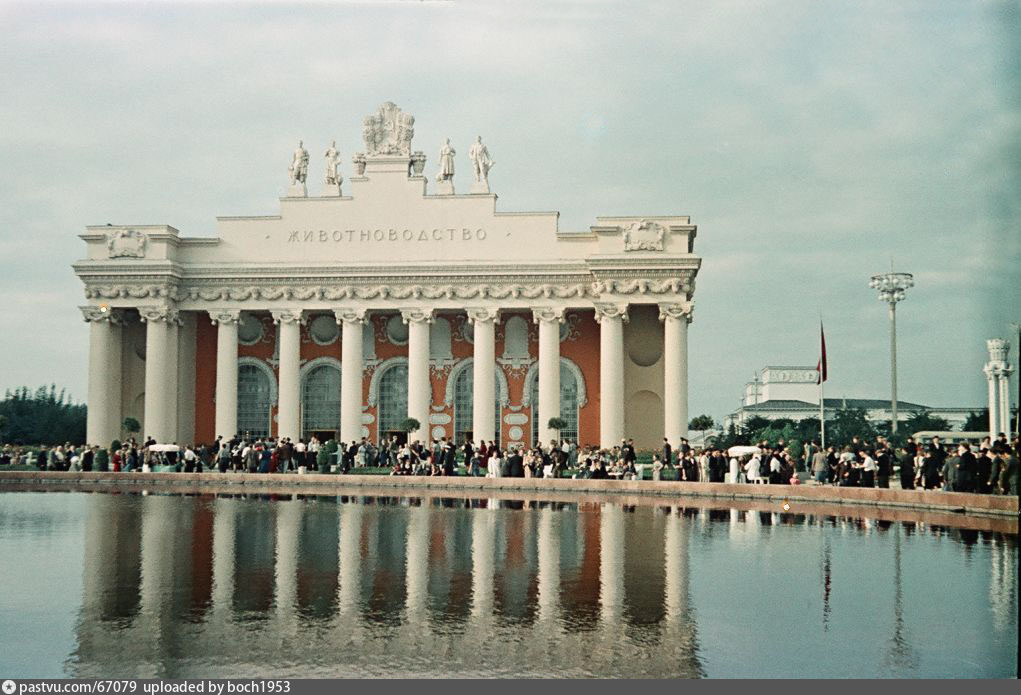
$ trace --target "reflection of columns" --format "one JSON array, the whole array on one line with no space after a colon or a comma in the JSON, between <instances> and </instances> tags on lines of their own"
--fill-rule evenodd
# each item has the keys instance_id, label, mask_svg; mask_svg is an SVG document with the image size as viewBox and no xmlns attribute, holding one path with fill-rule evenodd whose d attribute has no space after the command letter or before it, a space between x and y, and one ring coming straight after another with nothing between
<instances>
[{"instance_id":1,"label":"reflection of columns","mask_svg":"<svg viewBox=\"0 0 1021 695\"><path fill-rule=\"evenodd\" d=\"M337 320L342 326L341 402L340 427L340 441L345 442L354 442L360 439L362 431L363 375L363 328L366 321L366 309L334 309Z\"/></svg>"},{"instance_id":2,"label":"reflection of columns","mask_svg":"<svg viewBox=\"0 0 1021 695\"><path fill-rule=\"evenodd\" d=\"M490 498L488 509L475 509L471 515L472 521L472 618L476 620L492 615L494 590L495 564L494 560L496 535L496 501Z\"/></svg>"},{"instance_id":3,"label":"reflection of columns","mask_svg":"<svg viewBox=\"0 0 1021 695\"><path fill-rule=\"evenodd\" d=\"M237 432L238 361L238 325L241 310L217 309L209 312L213 324L217 326L217 347L215 400L215 433L226 441L230 440Z\"/></svg>"},{"instance_id":4,"label":"reflection of columns","mask_svg":"<svg viewBox=\"0 0 1021 695\"><path fill-rule=\"evenodd\" d=\"M229 612L232 606L234 593L236 520L238 509L238 500L226 498L217 498L214 503L213 542L213 612Z\"/></svg>"},{"instance_id":5,"label":"reflection of columns","mask_svg":"<svg viewBox=\"0 0 1021 695\"><path fill-rule=\"evenodd\" d=\"M146 325L145 389L144 397L145 419L143 435L153 437L158 443L172 443L176 438L177 402L177 336L178 310L163 306L145 306L138 308L141 319Z\"/></svg>"},{"instance_id":6,"label":"reflection of columns","mask_svg":"<svg viewBox=\"0 0 1021 695\"><path fill-rule=\"evenodd\" d=\"M624 546L623 509L619 505L611 503L602 503L600 513L600 602L602 619L612 627L619 623L623 605L624 589Z\"/></svg>"},{"instance_id":7,"label":"reflection of columns","mask_svg":"<svg viewBox=\"0 0 1021 695\"><path fill-rule=\"evenodd\" d=\"M85 306L80 308L84 318L90 325L87 428L86 440L88 444L106 446L120 434L121 396L121 318L118 313L108 307Z\"/></svg>"},{"instance_id":8,"label":"reflection of columns","mask_svg":"<svg viewBox=\"0 0 1021 695\"><path fill-rule=\"evenodd\" d=\"M495 322L498 316L498 310L489 308L472 308L467 310L468 318L473 324L473 438L476 442L480 440L491 442L498 438L494 430L495 410Z\"/></svg>"},{"instance_id":9,"label":"reflection of columns","mask_svg":"<svg viewBox=\"0 0 1021 695\"><path fill-rule=\"evenodd\" d=\"M189 552L191 531L188 517L179 513L182 499L174 496L150 495L142 499L141 527L142 570L141 591L142 612L159 617L170 617L166 608L180 592L174 592L175 583L183 581L187 587L189 565L178 566L175 551L187 544Z\"/></svg>"},{"instance_id":10,"label":"reflection of columns","mask_svg":"<svg viewBox=\"0 0 1021 695\"><path fill-rule=\"evenodd\" d=\"M552 506L552 502L538 511L537 552L538 574L538 602L539 622L556 618L558 605L560 570L560 526L558 522L559 516Z\"/></svg>"},{"instance_id":11,"label":"reflection of columns","mask_svg":"<svg viewBox=\"0 0 1021 695\"><path fill-rule=\"evenodd\" d=\"M301 309L283 309L271 311L274 321L279 325L279 386L278 437L291 439L297 441L301 435L300 400L300 325L304 323Z\"/></svg>"},{"instance_id":12,"label":"reflection of columns","mask_svg":"<svg viewBox=\"0 0 1021 695\"><path fill-rule=\"evenodd\" d=\"M341 615L349 615L356 610L360 598L362 570L361 563L361 535L363 508L361 504L350 501L339 506L340 531L339 536L339 558L340 562L338 607Z\"/></svg>"},{"instance_id":13,"label":"reflection of columns","mask_svg":"<svg viewBox=\"0 0 1021 695\"><path fill-rule=\"evenodd\" d=\"M623 363L623 322L627 320L627 303L623 304L595 304L595 318L600 324L600 445L606 449L619 444L624 436L624 386Z\"/></svg>"},{"instance_id":14,"label":"reflection of columns","mask_svg":"<svg viewBox=\"0 0 1021 695\"><path fill-rule=\"evenodd\" d=\"M300 529L303 501L295 500L277 502L275 579L276 591L276 609L279 616L287 616L293 613L297 598L298 536Z\"/></svg>"},{"instance_id":15,"label":"reflection of columns","mask_svg":"<svg viewBox=\"0 0 1021 695\"><path fill-rule=\"evenodd\" d=\"M409 512L406 545L406 597L407 615L414 620L425 613L428 595L430 523L430 510L428 498L422 500L420 506L412 508Z\"/></svg>"},{"instance_id":16,"label":"reflection of columns","mask_svg":"<svg viewBox=\"0 0 1021 695\"><path fill-rule=\"evenodd\" d=\"M688 409L688 379L687 330L692 314L692 302L660 305L660 318L664 323L664 435L674 446L683 437L687 437Z\"/></svg>"},{"instance_id":17,"label":"reflection of columns","mask_svg":"<svg viewBox=\"0 0 1021 695\"><path fill-rule=\"evenodd\" d=\"M548 422L552 418L561 416L560 357L560 325L564 320L564 310L560 308L535 308L533 312L534 321L539 325L538 358L538 441L532 444L548 445L551 440L558 439L558 432L548 427Z\"/></svg>"},{"instance_id":18,"label":"reflection of columns","mask_svg":"<svg viewBox=\"0 0 1021 695\"><path fill-rule=\"evenodd\" d=\"M684 517L678 514L677 508L671 508L671 514L666 518L665 541L665 607L667 623L675 627L687 612L688 556L688 535Z\"/></svg>"},{"instance_id":19,"label":"reflection of columns","mask_svg":"<svg viewBox=\"0 0 1021 695\"><path fill-rule=\"evenodd\" d=\"M427 444L430 439L430 425L429 420L432 397L429 373L430 339L430 324L433 319L432 310L411 309L401 311L404 322L409 325L408 351L408 417L417 420L420 425L418 432L410 437Z\"/></svg>"}]
</instances>

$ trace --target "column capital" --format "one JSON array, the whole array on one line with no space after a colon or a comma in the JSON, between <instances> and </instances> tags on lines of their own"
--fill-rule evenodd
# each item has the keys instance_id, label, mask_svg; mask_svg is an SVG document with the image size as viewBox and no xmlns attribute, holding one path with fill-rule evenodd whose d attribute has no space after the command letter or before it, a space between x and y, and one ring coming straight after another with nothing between
<instances>
[{"instance_id":1,"label":"column capital","mask_svg":"<svg viewBox=\"0 0 1021 695\"><path fill-rule=\"evenodd\" d=\"M352 323L356 323L363 324L367 323L368 310L364 308L334 307L333 310L337 324Z\"/></svg>"},{"instance_id":2,"label":"column capital","mask_svg":"<svg viewBox=\"0 0 1021 695\"><path fill-rule=\"evenodd\" d=\"M292 323L304 325L307 320L301 309L292 308L286 309L274 309L270 311L273 319L274 323L281 323L290 324Z\"/></svg>"},{"instance_id":3,"label":"column capital","mask_svg":"<svg viewBox=\"0 0 1021 695\"><path fill-rule=\"evenodd\" d=\"M178 309L172 307L160 305L138 306L137 309L143 323L158 322L165 322L168 324L174 324L181 325Z\"/></svg>"},{"instance_id":4,"label":"column capital","mask_svg":"<svg viewBox=\"0 0 1021 695\"><path fill-rule=\"evenodd\" d=\"M417 323L432 323L434 318L434 313L432 309L402 309L401 312L402 319L406 324Z\"/></svg>"},{"instance_id":5,"label":"column capital","mask_svg":"<svg viewBox=\"0 0 1021 695\"><path fill-rule=\"evenodd\" d=\"M551 307L532 307L533 319L536 324L553 322L564 323L565 319L565 311L563 308Z\"/></svg>"},{"instance_id":6,"label":"column capital","mask_svg":"<svg viewBox=\"0 0 1021 695\"><path fill-rule=\"evenodd\" d=\"M112 325L122 325L124 321L123 311L118 309L113 309L105 305L87 305L78 307L82 312L84 321L89 323L96 322L108 322Z\"/></svg>"},{"instance_id":7,"label":"column capital","mask_svg":"<svg viewBox=\"0 0 1021 695\"><path fill-rule=\"evenodd\" d=\"M663 321L669 318L679 319L684 318L690 323L693 319L693 314L694 302L692 301L677 303L663 303L659 304L659 320Z\"/></svg>"},{"instance_id":8,"label":"column capital","mask_svg":"<svg viewBox=\"0 0 1021 695\"><path fill-rule=\"evenodd\" d=\"M601 323L605 319L619 318L624 322L628 321L628 303L594 303L596 321Z\"/></svg>"},{"instance_id":9,"label":"column capital","mask_svg":"<svg viewBox=\"0 0 1021 695\"><path fill-rule=\"evenodd\" d=\"M469 322L473 323L478 322L498 322L500 311L498 308L482 307L472 307L466 309Z\"/></svg>"},{"instance_id":10,"label":"column capital","mask_svg":"<svg viewBox=\"0 0 1021 695\"><path fill-rule=\"evenodd\" d=\"M227 309L222 308L218 309L212 309L208 310L212 325L226 324L227 325L239 323L241 310L239 309Z\"/></svg>"}]
</instances>

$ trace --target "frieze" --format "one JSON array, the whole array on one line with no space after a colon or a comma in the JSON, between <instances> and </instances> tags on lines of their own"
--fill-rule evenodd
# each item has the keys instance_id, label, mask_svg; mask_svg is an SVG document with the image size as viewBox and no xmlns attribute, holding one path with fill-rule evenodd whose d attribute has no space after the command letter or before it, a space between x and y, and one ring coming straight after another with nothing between
<instances>
[{"instance_id":1,"label":"frieze","mask_svg":"<svg viewBox=\"0 0 1021 695\"><path fill-rule=\"evenodd\" d=\"M413 285L273 286L225 286L177 288L165 285L87 285L85 291L86 299L171 299L175 301L221 301L282 300L287 301L330 300L477 299L571 299L598 298L604 294L623 295L640 295L688 294L692 293L692 284L676 278L657 280L641 278L628 280L601 280L590 283L576 283L564 285L542 284Z\"/></svg>"},{"instance_id":2,"label":"frieze","mask_svg":"<svg viewBox=\"0 0 1021 695\"><path fill-rule=\"evenodd\" d=\"M484 228L471 229L466 228L399 229L392 228L329 230L293 230L288 232L287 243L353 243L380 242L485 241L489 235Z\"/></svg>"}]
</instances>

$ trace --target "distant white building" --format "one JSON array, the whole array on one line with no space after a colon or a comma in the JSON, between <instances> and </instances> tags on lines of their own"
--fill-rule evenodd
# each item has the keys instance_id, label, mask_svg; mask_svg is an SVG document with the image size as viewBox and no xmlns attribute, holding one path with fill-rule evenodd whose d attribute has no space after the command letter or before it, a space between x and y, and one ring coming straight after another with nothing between
<instances>
[{"instance_id":1,"label":"distant white building","mask_svg":"<svg viewBox=\"0 0 1021 695\"><path fill-rule=\"evenodd\" d=\"M811 366L768 366L761 369L753 380L745 385L741 407L724 418L724 430L732 424L741 425L754 417L762 417L770 420L785 419L797 420L819 417L819 389L817 383L818 373L816 368ZM826 397L824 405L827 420L833 417L836 412L843 409L863 409L871 421L889 421L891 416L889 399ZM981 410L981 406L969 407L933 407L911 402L898 400L898 421L906 421L917 411L923 410L934 416L947 420L951 427L959 430L972 412Z\"/></svg>"}]
</instances>

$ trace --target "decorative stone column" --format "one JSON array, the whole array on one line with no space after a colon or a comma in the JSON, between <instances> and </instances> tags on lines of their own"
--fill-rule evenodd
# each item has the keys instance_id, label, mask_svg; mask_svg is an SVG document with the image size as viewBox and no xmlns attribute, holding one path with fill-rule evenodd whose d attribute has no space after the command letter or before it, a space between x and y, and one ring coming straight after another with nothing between
<instances>
[{"instance_id":1,"label":"decorative stone column","mask_svg":"<svg viewBox=\"0 0 1021 695\"><path fill-rule=\"evenodd\" d=\"M401 312L402 318L409 326L408 351L408 416L419 421L420 425L418 432L410 434L411 440L417 439L424 444L430 442L430 424L429 420L432 397L429 372L430 324L433 320L433 310L415 309L408 309Z\"/></svg>"},{"instance_id":2,"label":"decorative stone column","mask_svg":"<svg viewBox=\"0 0 1021 695\"><path fill-rule=\"evenodd\" d=\"M172 443L176 435L177 393L177 363L176 354L178 311L168 306L138 306L139 314L146 327L145 391L144 396L145 419L143 436L150 436L160 443Z\"/></svg>"},{"instance_id":3,"label":"decorative stone column","mask_svg":"<svg viewBox=\"0 0 1021 695\"><path fill-rule=\"evenodd\" d=\"M560 439L557 431L548 427L548 423L551 418L560 417L561 396L560 375L560 324L564 322L564 308L543 307L533 309L533 319L539 326L538 389L538 441L532 444L546 447L552 439Z\"/></svg>"},{"instance_id":4,"label":"decorative stone column","mask_svg":"<svg viewBox=\"0 0 1021 695\"><path fill-rule=\"evenodd\" d=\"M1010 395L1009 378L1013 372L1013 368L1008 365L1000 371L998 376L999 386L999 413L1000 421L998 433L1003 432L1008 434L1008 438L1012 430L1010 422L1011 413L1010 406Z\"/></svg>"},{"instance_id":5,"label":"decorative stone column","mask_svg":"<svg viewBox=\"0 0 1021 695\"><path fill-rule=\"evenodd\" d=\"M688 431L688 384L687 329L692 318L693 302L659 304L659 319L664 322L664 435L673 447L677 447L681 438L686 438Z\"/></svg>"},{"instance_id":6,"label":"decorative stone column","mask_svg":"<svg viewBox=\"0 0 1021 695\"><path fill-rule=\"evenodd\" d=\"M988 392L988 401L989 419L988 421L989 435L991 439L995 438L997 433L996 431L999 420L997 413L997 408L999 401L997 394L997 379L996 370L991 364L987 364L983 370L987 378Z\"/></svg>"},{"instance_id":7,"label":"decorative stone column","mask_svg":"<svg viewBox=\"0 0 1021 695\"><path fill-rule=\"evenodd\" d=\"M212 323L217 326L217 351L215 397L215 433L226 441L230 440L237 432L238 361L238 327L240 316L240 309L214 309L209 311Z\"/></svg>"},{"instance_id":8,"label":"decorative stone column","mask_svg":"<svg viewBox=\"0 0 1021 695\"><path fill-rule=\"evenodd\" d=\"M338 323L342 326L341 404L340 423L340 441L348 443L360 440L362 430L363 376L364 363L363 346L363 330L367 313L365 309L336 308L334 312Z\"/></svg>"},{"instance_id":9,"label":"decorative stone column","mask_svg":"<svg viewBox=\"0 0 1021 695\"><path fill-rule=\"evenodd\" d=\"M484 308L471 308L467 310L468 318L474 326L473 343L473 437L476 442L483 440L488 443L497 439L497 434L494 430L495 408L495 323L498 318L499 309Z\"/></svg>"},{"instance_id":10,"label":"decorative stone column","mask_svg":"<svg viewBox=\"0 0 1021 695\"><path fill-rule=\"evenodd\" d=\"M289 438L296 442L301 435L300 394L300 326L306 322L300 309L282 309L270 311L274 321L279 327L279 355L278 438Z\"/></svg>"},{"instance_id":11,"label":"decorative stone column","mask_svg":"<svg viewBox=\"0 0 1021 695\"><path fill-rule=\"evenodd\" d=\"M617 304L600 303L595 305L595 317L600 326L600 447L610 448L621 443L624 433L623 322L627 320L627 303Z\"/></svg>"},{"instance_id":12,"label":"decorative stone column","mask_svg":"<svg viewBox=\"0 0 1021 695\"><path fill-rule=\"evenodd\" d=\"M106 446L120 434L122 353L121 346L121 313L106 306L82 306L83 319L90 324L90 342L88 384L88 403L86 440L88 444Z\"/></svg>"}]
</instances>

